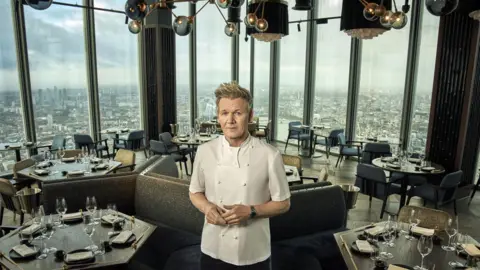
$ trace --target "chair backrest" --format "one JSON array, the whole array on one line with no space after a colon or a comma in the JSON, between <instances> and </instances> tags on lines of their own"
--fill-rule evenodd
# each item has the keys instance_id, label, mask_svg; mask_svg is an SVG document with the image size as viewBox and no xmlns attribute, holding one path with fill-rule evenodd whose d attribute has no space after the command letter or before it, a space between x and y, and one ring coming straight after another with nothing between
<instances>
[{"instance_id":1,"label":"chair backrest","mask_svg":"<svg viewBox=\"0 0 480 270\"><path fill-rule=\"evenodd\" d=\"M296 126L302 125L303 124L299 121L293 121L288 123L289 129L289 133L292 135L297 135L297 134L302 132L302 129L297 127L293 127Z\"/></svg>"},{"instance_id":2,"label":"chair backrest","mask_svg":"<svg viewBox=\"0 0 480 270\"><path fill-rule=\"evenodd\" d=\"M82 153L82 150L80 149L69 149L64 151L65 153L64 158L68 158L77 157Z\"/></svg>"},{"instance_id":3,"label":"chair backrest","mask_svg":"<svg viewBox=\"0 0 480 270\"><path fill-rule=\"evenodd\" d=\"M150 166L148 168L146 175L150 175L154 176L161 175L177 178L179 177L179 175L178 168L174 159L172 156L162 156L155 162Z\"/></svg>"},{"instance_id":4,"label":"chair backrest","mask_svg":"<svg viewBox=\"0 0 480 270\"><path fill-rule=\"evenodd\" d=\"M20 161L16 163L15 164L13 167L13 174L14 178L19 178L17 174L17 172L24 169L35 165L35 161L31 159L27 159Z\"/></svg>"},{"instance_id":5,"label":"chair backrest","mask_svg":"<svg viewBox=\"0 0 480 270\"><path fill-rule=\"evenodd\" d=\"M359 164L358 163L357 168L356 176L362 179L372 181L385 183L386 182L386 178L385 173L382 169L368 164Z\"/></svg>"},{"instance_id":6,"label":"chair backrest","mask_svg":"<svg viewBox=\"0 0 480 270\"><path fill-rule=\"evenodd\" d=\"M302 168L302 160L300 157L291 155L282 154L283 163L286 165L295 166L298 170L299 172L299 174Z\"/></svg>"},{"instance_id":7,"label":"chair backrest","mask_svg":"<svg viewBox=\"0 0 480 270\"><path fill-rule=\"evenodd\" d=\"M391 151L390 146L389 144L381 143L367 143L364 148L364 149L362 153L362 163L371 164L372 164L372 160L378 158L378 157L391 156Z\"/></svg>"},{"instance_id":8,"label":"chair backrest","mask_svg":"<svg viewBox=\"0 0 480 270\"><path fill-rule=\"evenodd\" d=\"M90 150L93 144L93 140L90 135L86 134L74 134L74 140L76 149L80 149L85 146Z\"/></svg>"},{"instance_id":9,"label":"chair backrest","mask_svg":"<svg viewBox=\"0 0 480 270\"><path fill-rule=\"evenodd\" d=\"M122 166L127 166L135 164L135 152L130 150L123 149L119 149L116 154L114 160L122 163Z\"/></svg>"},{"instance_id":10,"label":"chair backrest","mask_svg":"<svg viewBox=\"0 0 480 270\"><path fill-rule=\"evenodd\" d=\"M149 145L150 143L150 151L151 151L155 154L164 155L168 155L169 153L165 143L161 141L154 140L150 140Z\"/></svg>"},{"instance_id":11,"label":"chair backrest","mask_svg":"<svg viewBox=\"0 0 480 270\"><path fill-rule=\"evenodd\" d=\"M440 184L440 188L442 188L446 189L458 187L458 186L462 180L463 176L463 172L464 171L461 170L445 175Z\"/></svg>"},{"instance_id":12,"label":"chair backrest","mask_svg":"<svg viewBox=\"0 0 480 270\"><path fill-rule=\"evenodd\" d=\"M61 135L55 135L53 138L52 143L51 150L55 151L61 148L65 148L66 143L66 139L65 136Z\"/></svg>"},{"instance_id":13,"label":"chair backrest","mask_svg":"<svg viewBox=\"0 0 480 270\"><path fill-rule=\"evenodd\" d=\"M127 146L129 149L133 149L135 150L141 148L143 145L143 141L145 132L142 130L138 130L130 132L127 138L129 141Z\"/></svg>"},{"instance_id":14,"label":"chair backrest","mask_svg":"<svg viewBox=\"0 0 480 270\"><path fill-rule=\"evenodd\" d=\"M10 181L6 179L0 178L0 199L1 206L7 209L16 213L21 213L21 207L19 202L15 195L17 191L13 185Z\"/></svg>"},{"instance_id":15,"label":"chair backrest","mask_svg":"<svg viewBox=\"0 0 480 270\"><path fill-rule=\"evenodd\" d=\"M253 122L252 123L248 123L248 129L249 133L253 136L255 136L257 129L257 123Z\"/></svg>"},{"instance_id":16,"label":"chair backrest","mask_svg":"<svg viewBox=\"0 0 480 270\"><path fill-rule=\"evenodd\" d=\"M172 135L168 132L164 132L159 135L159 141L165 144L165 148L166 146L167 148L174 145L172 142ZM152 141L151 139L150 143Z\"/></svg>"},{"instance_id":17,"label":"chair backrest","mask_svg":"<svg viewBox=\"0 0 480 270\"><path fill-rule=\"evenodd\" d=\"M44 153L40 153L40 154L30 156L30 158L36 162L41 162L45 160L45 158Z\"/></svg>"},{"instance_id":18,"label":"chair backrest","mask_svg":"<svg viewBox=\"0 0 480 270\"><path fill-rule=\"evenodd\" d=\"M328 136L327 141L328 145L332 147L338 146L339 142L338 137L339 134L344 133L344 129L333 129L335 130L331 130Z\"/></svg>"},{"instance_id":19,"label":"chair backrest","mask_svg":"<svg viewBox=\"0 0 480 270\"><path fill-rule=\"evenodd\" d=\"M343 131L341 134L340 132L337 136L338 139L338 143L343 145L346 144L345 135Z\"/></svg>"},{"instance_id":20,"label":"chair backrest","mask_svg":"<svg viewBox=\"0 0 480 270\"><path fill-rule=\"evenodd\" d=\"M403 206L400 210L398 217L398 222L409 223L410 214L412 209L416 211L416 215L420 213L421 218L420 219L420 223L418 226L429 229L434 229L439 231L443 231L447 225L448 219L452 217L446 212L439 210L429 208L414 206Z\"/></svg>"}]
</instances>

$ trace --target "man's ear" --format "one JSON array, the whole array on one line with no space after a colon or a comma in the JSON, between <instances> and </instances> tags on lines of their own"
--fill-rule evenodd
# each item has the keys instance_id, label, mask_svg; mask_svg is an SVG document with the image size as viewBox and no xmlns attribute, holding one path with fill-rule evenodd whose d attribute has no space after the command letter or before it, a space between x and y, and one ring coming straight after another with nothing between
<instances>
[{"instance_id":1,"label":"man's ear","mask_svg":"<svg viewBox=\"0 0 480 270\"><path fill-rule=\"evenodd\" d=\"M250 109L249 118L249 123L252 122L253 118L253 109L254 108Z\"/></svg>"}]
</instances>

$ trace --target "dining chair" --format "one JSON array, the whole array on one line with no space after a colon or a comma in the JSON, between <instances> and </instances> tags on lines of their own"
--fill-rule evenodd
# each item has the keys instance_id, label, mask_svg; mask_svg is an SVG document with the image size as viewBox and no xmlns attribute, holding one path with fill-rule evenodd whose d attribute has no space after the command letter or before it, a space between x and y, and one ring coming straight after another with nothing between
<instances>
[{"instance_id":1,"label":"dining chair","mask_svg":"<svg viewBox=\"0 0 480 270\"><path fill-rule=\"evenodd\" d=\"M67 158L78 157L81 153L82 155L82 150L80 149L67 149L69 150L64 150L64 154L65 153L63 158Z\"/></svg>"},{"instance_id":2,"label":"dining chair","mask_svg":"<svg viewBox=\"0 0 480 270\"><path fill-rule=\"evenodd\" d=\"M269 143L270 143L270 134L271 124L271 120L269 120L266 126L261 126L259 125L258 129L256 132L256 137L260 139L265 138L266 142Z\"/></svg>"},{"instance_id":3,"label":"dining chair","mask_svg":"<svg viewBox=\"0 0 480 270\"><path fill-rule=\"evenodd\" d=\"M188 160L186 156L178 152L172 152L168 150L167 146L163 141L151 140L150 141L150 148L149 150L155 154L160 155L170 155L174 160L180 164L180 169L183 173L182 164L186 167L185 168L186 174L189 175L187 164L187 160Z\"/></svg>"},{"instance_id":4,"label":"dining chair","mask_svg":"<svg viewBox=\"0 0 480 270\"><path fill-rule=\"evenodd\" d=\"M385 143L366 143L364 148L362 152L361 163L368 164L372 164L372 160L373 160L380 157L388 157L392 156L390 145Z\"/></svg>"},{"instance_id":5,"label":"dining chair","mask_svg":"<svg viewBox=\"0 0 480 270\"><path fill-rule=\"evenodd\" d=\"M129 172L134 170L136 165L135 161L136 159L136 155L134 151L123 149L119 149L116 153L114 159L114 161L120 162L121 164L120 166L108 172L109 173L114 172L112 173L123 172Z\"/></svg>"},{"instance_id":6,"label":"dining chair","mask_svg":"<svg viewBox=\"0 0 480 270\"><path fill-rule=\"evenodd\" d=\"M332 147L334 147L338 146L338 136L339 134L344 132L344 129L333 129L335 130L331 130L328 136L320 135L315 134L314 145L314 150L317 144L325 147L326 149L326 155L328 160L330 153Z\"/></svg>"},{"instance_id":7,"label":"dining chair","mask_svg":"<svg viewBox=\"0 0 480 270\"><path fill-rule=\"evenodd\" d=\"M55 135L53 138L51 148L50 146L50 151L54 152L61 148L65 149L66 141L66 137L63 135Z\"/></svg>"},{"instance_id":8,"label":"dining chair","mask_svg":"<svg viewBox=\"0 0 480 270\"><path fill-rule=\"evenodd\" d=\"M417 206L411 206L407 205L402 207L399 212L397 221L408 224L409 222L411 210L415 210L416 213L420 213L420 219L419 217L420 222L418 226L429 229L434 229L440 231L446 230L445 229L449 218L451 218L450 214L444 211L439 210L435 209Z\"/></svg>"},{"instance_id":9,"label":"dining chair","mask_svg":"<svg viewBox=\"0 0 480 270\"><path fill-rule=\"evenodd\" d=\"M164 132L160 134L159 135L159 141L163 142L167 148L167 150L171 153L177 153L186 157L188 155L190 158L191 164L193 167L193 164L195 156L195 148L189 147L186 145L180 145L180 146L174 143L173 143L172 139L173 139L172 135L168 132Z\"/></svg>"},{"instance_id":10,"label":"dining chair","mask_svg":"<svg viewBox=\"0 0 480 270\"><path fill-rule=\"evenodd\" d=\"M457 215L456 196L457 189L463 178L463 172L464 171L461 170L445 175L442 180L439 186L428 183L418 186L414 187L410 189L408 194L407 205L408 205L412 197L421 197L424 201L424 207L429 202L433 203L436 210L440 206L448 204L453 202L454 210L455 215Z\"/></svg>"},{"instance_id":11,"label":"dining chair","mask_svg":"<svg viewBox=\"0 0 480 270\"><path fill-rule=\"evenodd\" d=\"M294 126L299 126L303 124L299 121L293 121L288 123L288 134L287 139L284 151L285 153L290 139L294 139L297 140L297 151L300 151L300 143L306 141L306 142L310 141L310 134L305 133L303 128L296 127Z\"/></svg>"},{"instance_id":12,"label":"dining chair","mask_svg":"<svg viewBox=\"0 0 480 270\"><path fill-rule=\"evenodd\" d=\"M19 189L23 187L30 186L36 181L33 179L29 179L23 178L18 175L18 172L24 169L31 167L35 165L35 161L32 159L26 159L15 163L13 166L12 170L13 174L13 179L9 180L11 184L15 186L18 190Z\"/></svg>"},{"instance_id":13,"label":"dining chair","mask_svg":"<svg viewBox=\"0 0 480 270\"><path fill-rule=\"evenodd\" d=\"M310 176L303 176L302 160L300 157L291 155L282 154L282 157L284 165L288 165L291 166L296 167L299 173L300 179L302 180L302 184L304 180L311 180L315 183L319 181L320 180L321 182L323 178L325 181L328 177L328 172L326 176L326 172L321 170L319 176L320 174L320 177Z\"/></svg>"},{"instance_id":14,"label":"dining chair","mask_svg":"<svg viewBox=\"0 0 480 270\"><path fill-rule=\"evenodd\" d=\"M338 164L342 162L344 157L348 158L349 157L357 157L359 161L361 159L362 149L362 145L358 145L355 141L346 141L344 133L340 133L339 135L338 133L338 140L340 148L339 150L339 154L335 168L336 166L337 168Z\"/></svg>"},{"instance_id":15,"label":"dining chair","mask_svg":"<svg viewBox=\"0 0 480 270\"><path fill-rule=\"evenodd\" d=\"M99 156L103 157L103 151L106 151L108 157L110 156L108 147L107 142L108 139L104 139L97 141L93 141L92 137L90 135L84 134L74 134L74 140L76 148L77 149L82 149L83 147L87 147L89 154L91 150L94 150L98 158Z\"/></svg>"},{"instance_id":16,"label":"dining chair","mask_svg":"<svg viewBox=\"0 0 480 270\"><path fill-rule=\"evenodd\" d=\"M472 200L473 200L474 197L476 192L480 185L480 174L479 176L475 185L476 186L473 186L472 192L469 200L468 205L470 205Z\"/></svg>"},{"instance_id":17,"label":"dining chair","mask_svg":"<svg viewBox=\"0 0 480 270\"><path fill-rule=\"evenodd\" d=\"M18 190L10 181L6 179L0 178L0 224L1 226L3 221L4 209L12 211L14 215L19 214L20 216L20 226L24 221L24 214L21 208L20 202L16 196L15 196Z\"/></svg>"},{"instance_id":18,"label":"dining chair","mask_svg":"<svg viewBox=\"0 0 480 270\"><path fill-rule=\"evenodd\" d=\"M126 139L118 138L114 138L114 140L113 151L115 155L116 150L121 149L126 149L134 151L140 150L143 148L144 153L146 158L148 158L146 148L143 142L145 138L145 132L142 130L137 130L129 133Z\"/></svg>"},{"instance_id":19,"label":"dining chair","mask_svg":"<svg viewBox=\"0 0 480 270\"><path fill-rule=\"evenodd\" d=\"M357 186L360 188L360 192L369 196L369 202L371 208L372 197L377 198L382 200L383 202L380 215L381 220L385 211L387 201L389 196L393 194L401 194L401 186L397 184L391 182L387 179L384 171L380 168L367 164L363 164L361 163L357 165L356 180L355 186Z\"/></svg>"}]
</instances>

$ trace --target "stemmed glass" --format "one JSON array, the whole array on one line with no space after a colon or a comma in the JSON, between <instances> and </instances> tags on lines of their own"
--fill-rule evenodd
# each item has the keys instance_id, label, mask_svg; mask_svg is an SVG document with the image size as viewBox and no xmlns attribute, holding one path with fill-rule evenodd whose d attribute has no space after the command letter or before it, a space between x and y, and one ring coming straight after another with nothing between
<instances>
[{"instance_id":1,"label":"stemmed glass","mask_svg":"<svg viewBox=\"0 0 480 270\"><path fill-rule=\"evenodd\" d=\"M46 244L44 242L44 238L48 238L46 236L46 225L43 219L40 225L41 227L40 229L41 237L37 237L41 240L40 247L40 253L37 257L37 259L42 260L48 257L48 248L46 248Z\"/></svg>"},{"instance_id":2,"label":"stemmed glass","mask_svg":"<svg viewBox=\"0 0 480 270\"><path fill-rule=\"evenodd\" d=\"M387 259L391 259L394 257L392 253L388 252L388 247L390 247L390 242L392 242L394 237L395 237L394 226L392 222L387 222L385 226L385 232L383 233L384 243L385 247L386 247L385 251L381 252L380 254L383 258Z\"/></svg>"},{"instance_id":3,"label":"stemmed glass","mask_svg":"<svg viewBox=\"0 0 480 270\"><path fill-rule=\"evenodd\" d=\"M464 250L462 246L462 244L467 244L469 236L465 234L461 234L457 232L454 239L455 239L455 248L457 252L457 255ZM454 268L461 267L465 266L465 265L457 261L449 261L448 263L450 267Z\"/></svg>"},{"instance_id":4,"label":"stemmed glass","mask_svg":"<svg viewBox=\"0 0 480 270\"><path fill-rule=\"evenodd\" d=\"M65 154L65 149L62 147L61 147L57 150L58 152L59 157L60 155L60 163L62 163L64 157L66 153Z\"/></svg>"},{"instance_id":5,"label":"stemmed glass","mask_svg":"<svg viewBox=\"0 0 480 270\"><path fill-rule=\"evenodd\" d=\"M378 243L378 234L367 234L367 240L373 247L372 246L373 251L370 255L370 259L373 261L375 261L379 259L379 252L377 248L374 246L379 246Z\"/></svg>"},{"instance_id":6,"label":"stemmed glass","mask_svg":"<svg viewBox=\"0 0 480 270\"><path fill-rule=\"evenodd\" d=\"M412 233L412 229L417 226L420 222L420 221L417 217L421 216L420 215L420 211L417 216L416 213L416 212L413 208L410 213L409 222L409 228L410 234L406 235L406 239L410 240L414 240L416 238L411 235Z\"/></svg>"},{"instance_id":7,"label":"stemmed glass","mask_svg":"<svg viewBox=\"0 0 480 270\"><path fill-rule=\"evenodd\" d=\"M109 214L113 215L114 219L115 220L116 220L118 215L117 216L117 211L116 204L112 203L111 204L107 204L107 206L108 214ZM115 234L114 230L113 232L113 228L112 226L112 231L107 233L109 236Z\"/></svg>"},{"instance_id":8,"label":"stemmed glass","mask_svg":"<svg viewBox=\"0 0 480 270\"><path fill-rule=\"evenodd\" d=\"M90 239L92 243L92 244L86 247L85 249L90 250L94 253L97 249L98 251L98 246L95 245L92 238L94 234L95 230L95 225L93 222L93 217L90 215L84 215L83 218L84 231L86 234Z\"/></svg>"},{"instance_id":9,"label":"stemmed glass","mask_svg":"<svg viewBox=\"0 0 480 270\"><path fill-rule=\"evenodd\" d=\"M395 220L395 216L391 215L388 216L388 221L386 227L386 228L391 235L388 242L385 244L389 247L395 247L395 245L394 241L396 238L396 232L398 228L398 224Z\"/></svg>"},{"instance_id":10,"label":"stemmed glass","mask_svg":"<svg viewBox=\"0 0 480 270\"><path fill-rule=\"evenodd\" d=\"M69 227L65 224L64 223L63 216L67 211L67 204L65 198L61 197L60 197L56 199L56 210L57 212L60 216L61 221L61 225L57 226L60 228L64 228Z\"/></svg>"},{"instance_id":11,"label":"stemmed glass","mask_svg":"<svg viewBox=\"0 0 480 270\"><path fill-rule=\"evenodd\" d=\"M42 233L46 240L52 239L51 238L55 232L55 228L52 215L49 215L48 219L47 217L44 218L45 224L44 231L43 229ZM55 253L57 250L57 248L53 247L48 248L45 242L45 247L46 253Z\"/></svg>"},{"instance_id":12,"label":"stemmed glass","mask_svg":"<svg viewBox=\"0 0 480 270\"><path fill-rule=\"evenodd\" d=\"M217 132L217 128L216 124L212 126L212 134L216 134Z\"/></svg>"},{"instance_id":13,"label":"stemmed glass","mask_svg":"<svg viewBox=\"0 0 480 270\"><path fill-rule=\"evenodd\" d=\"M42 205L41 205L36 209L38 210L32 209L32 215L33 223L39 225L44 225L45 214L44 209ZM36 239L44 239L46 238L42 233L41 235L35 238Z\"/></svg>"},{"instance_id":14,"label":"stemmed glass","mask_svg":"<svg viewBox=\"0 0 480 270\"><path fill-rule=\"evenodd\" d=\"M445 231L449 237L448 245L442 245L442 249L446 251L454 251L455 249L456 248L452 246L451 241L452 237L457 233L457 229L456 224L457 222L451 218L449 218L446 226Z\"/></svg>"},{"instance_id":15,"label":"stemmed glass","mask_svg":"<svg viewBox=\"0 0 480 270\"><path fill-rule=\"evenodd\" d=\"M422 257L421 264L420 266L415 266L414 269L417 270L427 270L424 266L424 258L431 253L433 248L433 243L432 238L433 237L429 236L422 235L418 241L417 246L417 248L419 252Z\"/></svg>"},{"instance_id":16,"label":"stemmed glass","mask_svg":"<svg viewBox=\"0 0 480 270\"><path fill-rule=\"evenodd\" d=\"M86 200L86 208L92 217L94 217L95 213L97 209L97 204L96 199L93 195L92 197L87 197ZM98 223L100 222L95 221L95 219L93 219L93 223L96 225L100 224Z\"/></svg>"}]
</instances>

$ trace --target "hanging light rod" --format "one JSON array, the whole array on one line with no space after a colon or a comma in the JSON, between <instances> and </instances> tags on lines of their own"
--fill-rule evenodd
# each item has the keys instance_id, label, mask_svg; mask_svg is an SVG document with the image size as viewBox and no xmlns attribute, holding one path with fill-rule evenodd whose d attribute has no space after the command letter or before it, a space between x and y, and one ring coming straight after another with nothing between
<instances>
[{"instance_id":1,"label":"hanging light rod","mask_svg":"<svg viewBox=\"0 0 480 270\"><path fill-rule=\"evenodd\" d=\"M115 10L111 9L107 9L95 7L86 6L82 5L66 3L60 2L52 1L52 4L60 5L65 6L75 7L80 8L97 10L102 11L108 12L117 13L125 15L125 12L123 11Z\"/></svg>"},{"instance_id":2,"label":"hanging light rod","mask_svg":"<svg viewBox=\"0 0 480 270\"><path fill-rule=\"evenodd\" d=\"M328 23L328 20L333 19L341 19L341 16L337 16L333 17L318 18L314 19L301 20L293 21L289 21L289 25L291 23L298 23L314 21L318 23L316 24L321 24Z\"/></svg>"}]
</instances>

